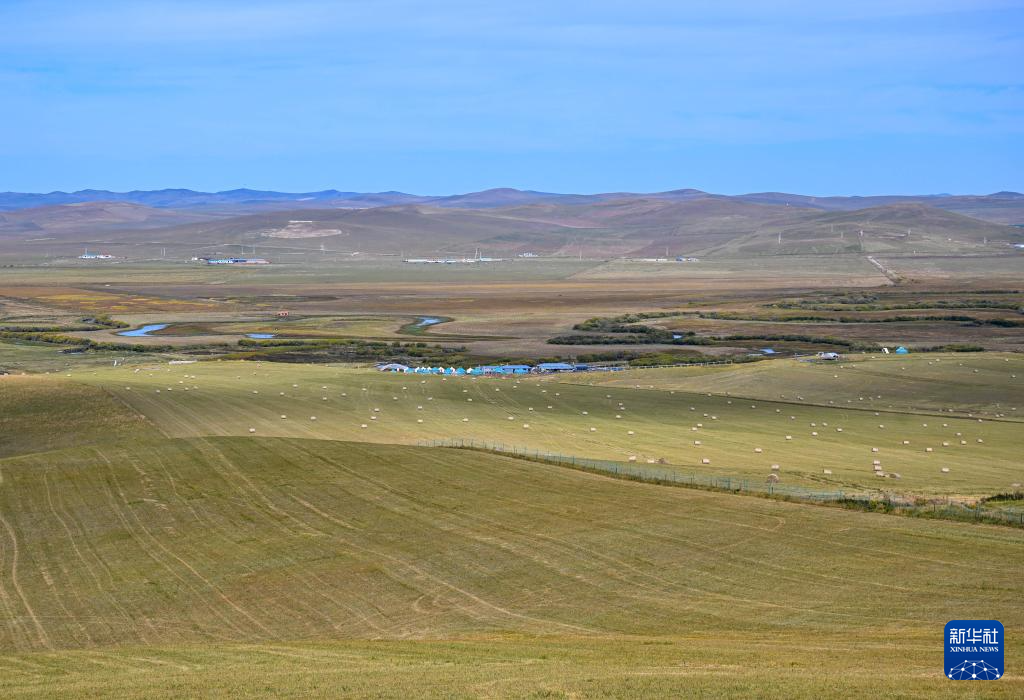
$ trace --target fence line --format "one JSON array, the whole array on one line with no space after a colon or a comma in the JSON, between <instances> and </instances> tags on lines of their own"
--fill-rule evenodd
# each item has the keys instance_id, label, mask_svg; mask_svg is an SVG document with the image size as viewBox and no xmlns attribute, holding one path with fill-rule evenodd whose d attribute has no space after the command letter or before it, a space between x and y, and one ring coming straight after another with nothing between
<instances>
[{"instance_id":1,"label":"fence line","mask_svg":"<svg viewBox=\"0 0 1024 700\"><path fill-rule=\"evenodd\" d=\"M643 482L823 504L832 504L865 509L952 520L975 521L1024 527L1024 510L1004 510L959 504L948 501L922 503L912 498L889 494L874 496L859 492L849 493L841 489L832 491L812 489L762 480L732 476L717 476L685 471L671 465L642 464L595 459L557 453L516 445L471 439L418 440L419 446L476 450L605 474Z\"/></svg>"}]
</instances>

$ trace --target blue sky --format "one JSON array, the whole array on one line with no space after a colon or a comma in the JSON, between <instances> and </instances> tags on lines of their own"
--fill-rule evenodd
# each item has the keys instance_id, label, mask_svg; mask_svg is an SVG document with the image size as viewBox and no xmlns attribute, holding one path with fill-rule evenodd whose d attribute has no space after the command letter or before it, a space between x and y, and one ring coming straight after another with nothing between
<instances>
[{"instance_id":1,"label":"blue sky","mask_svg":"<svg viewBox=\"0 0 1024 700\"><path fill-rule=\"evenodd\" d=\"M553 191L650 191L689 187L727 193L776 190L813 194L980 193L1024 187L1024 1L953 0L763 1L648 0L571 2L523 0L500 2L445 0L148 2L2 0L0 15L0 190L193 188L211 190L247 187L297 191L327 189L441 194L504 186Z\"/></svg>"}]
</instances>

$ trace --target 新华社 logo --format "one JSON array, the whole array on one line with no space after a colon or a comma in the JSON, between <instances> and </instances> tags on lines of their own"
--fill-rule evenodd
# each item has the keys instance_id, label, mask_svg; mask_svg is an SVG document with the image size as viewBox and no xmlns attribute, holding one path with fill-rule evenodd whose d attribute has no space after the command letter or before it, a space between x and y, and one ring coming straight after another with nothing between
<instances>
[{"instance_id":1,"label":"\u65b0\u534e\u793e logo","mask_svg":"<svg viewBox=\"0 0 1024 700\"><path fill-rule=\"evenodd\" d=\"M952 620L945 625L945 664L944 673L947 678L955 680L995 680L1001 678L1004 672L1004 629L1002 624L995 620Z\"/></svg>"}]
</instances>

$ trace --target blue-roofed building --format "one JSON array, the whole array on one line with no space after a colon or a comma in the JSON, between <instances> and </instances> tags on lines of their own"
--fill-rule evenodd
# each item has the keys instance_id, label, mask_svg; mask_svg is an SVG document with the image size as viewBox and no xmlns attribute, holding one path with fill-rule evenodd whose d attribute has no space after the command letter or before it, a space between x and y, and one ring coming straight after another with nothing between
<instances>
[{"instance_id":1,"label":"blue-roofed building","mask_svg":"<svg viewBox=\"0 0 1024 700\"><path fill-rule=\"evenodd\" d=\"M528 365L503 365L497 368L499 371L505 374L527 374L532 368Z\"/></svg>"},{"instance_id":2,"label":"blue-roofed building","mask_svg":"<svg viewBox=\"0 0 1024 700\"><path fill-rule=\"evenodd\" d=\"M759 350L759 352L764 355L772 355L777 354L775 350L771 348L763 348Z\"/></svg>"},{"instance_id":3,"label":"blue-roofed building","mask_svg":"<svg viewBox=\"0 0 1024 700\"><path fill-rule=\"evenodd\" d=\"M909 353L908 349L903 346L900 346L896 348L895 353L898 354L909 354Z\"/></svg>"}]
</instances>

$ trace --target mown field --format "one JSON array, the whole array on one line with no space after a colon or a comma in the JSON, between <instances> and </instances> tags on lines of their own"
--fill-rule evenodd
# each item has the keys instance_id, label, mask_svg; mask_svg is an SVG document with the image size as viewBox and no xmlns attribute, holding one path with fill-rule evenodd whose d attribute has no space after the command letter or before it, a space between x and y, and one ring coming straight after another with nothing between
<instances>
[{"instance_id":1,"label":"mown field","mask_svg":"<svg viewBox=\"0 0 1024 700\"><path fill-rule=\"evenodd\" d=\"M1023 540L1016 529L918 520L625 482L510 458L438 449L248 436L124 441L0 459L0 546L4 576L0 590L0 689L6 697L180 697L184 695L569 697L704 694L949 696L963 692L941 676L941 626L954 616L994 617L1011 630L1021 624ZM984 689L986 694L1019 696L1021 678L1011 674ZM1024 655L1011 639L1006 662L1013 669Z\"/></svg>"},{"instance_id":2,"label":"mown field","mask_svg":"<svg viewBox=\"0 0 1024 700\"><path fill-rule=\"evenodd\" d=\"M191 365L105 368L71 375L73 379L104 389L142 414L168 436L265 436L414 444L424 440L463 439L576 456L643 463L660 461L683 474L705 474L763 481L776 463L783 483L864 493L898 492L928 496L979 496L1008 491L1024 480L1019 461L1020 423L996 415L991 405L981 421L961 410L952 414L906 412L891 391L872 395L861 390L859 373L836 366L793 365L806 374L782 379L779 393L764 391L753 400L712 392L710 387L671 389L675 369L638 371L630 378L617 373L517 379L412 377L341 366L232 362L210 362ZM965 386L976 375L970 365L975 356L947 358L964 376L959 398L971 405ZM1000 378L988 356L981 356L992 373L988 383L999 382L1017 398L1007 368ZM872 467L875 460L900 478L877 478ZM905 363L927 365L926 356L914 356ZM608 387L568 382L618 382ZM830 387L812 394L819 381ZM991 397L979 388L978 402ZM799 382L805 380L809 390L805 396ZM729 376L713 370L709 377Z\"/></svg>"}]
</instances>

